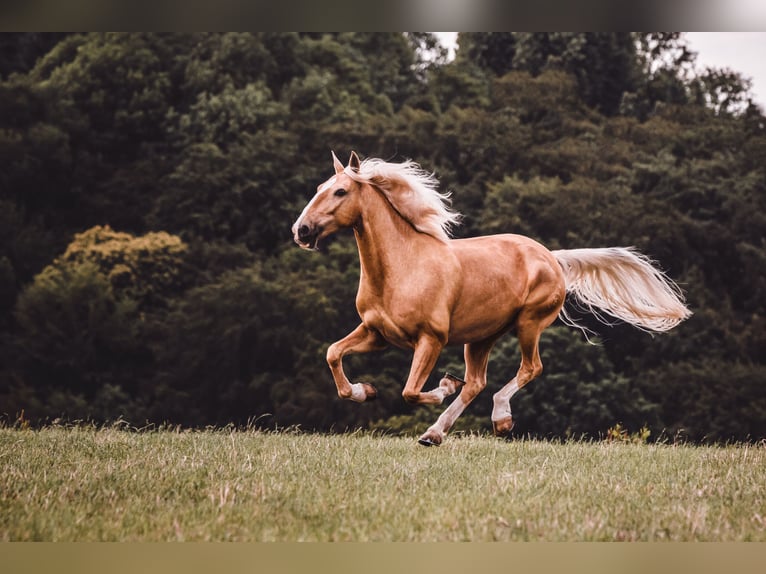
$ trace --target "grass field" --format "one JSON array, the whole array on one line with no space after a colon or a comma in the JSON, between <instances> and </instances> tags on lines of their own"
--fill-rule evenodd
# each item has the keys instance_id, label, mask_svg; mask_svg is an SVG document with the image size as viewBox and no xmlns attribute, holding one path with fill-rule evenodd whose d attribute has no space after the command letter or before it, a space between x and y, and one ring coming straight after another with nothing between
<instances>
[{"instance_id":1,"label":"grass field","mask_svg":"<svg viewBox=\"0 0 766 574\"><path fill-rule=\"evenodd\" d=\"M51 427L37 431L0 428L0 540L9 541L228 541L535 541L646 540L766 541L766 447L759 445L708 447L572 441L561 443L526 440L502 441L482 436L451 436L440 448L420 448L413 439L368 434L328 435L227 430L190 432Z\"/></svg>"}]
</instances>

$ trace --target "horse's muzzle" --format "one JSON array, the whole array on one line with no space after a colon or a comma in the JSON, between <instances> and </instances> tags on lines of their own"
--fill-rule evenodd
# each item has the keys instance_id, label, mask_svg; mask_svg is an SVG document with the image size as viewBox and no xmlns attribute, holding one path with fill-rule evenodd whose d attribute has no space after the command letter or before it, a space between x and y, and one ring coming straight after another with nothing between
<instances>
[{"instance_id":1,"label":"horse's muzzle","mask_svg":"<svg viewBox=\"0 0 766 574\"><path fill-rule=\"evenodd\" d=\"M295 237L295 241L300 247L313 250L317 249L317 245L318 239L322 231L322 226L310 226L302 223L298 228Z\"/></svg>"}]
</instances>

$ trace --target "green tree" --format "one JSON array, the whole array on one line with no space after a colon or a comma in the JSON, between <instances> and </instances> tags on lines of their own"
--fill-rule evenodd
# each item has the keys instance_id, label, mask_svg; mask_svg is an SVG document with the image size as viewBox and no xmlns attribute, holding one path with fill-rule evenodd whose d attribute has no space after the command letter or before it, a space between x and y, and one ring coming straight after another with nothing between
<instances>
[{"instance_id":1,"label":"green tree","mask_svg":"<svg viewBox=\"0 0 766 574\"><path fill-rule=\"evenodd\" d=\"M547 69L561 69L576 77L580 96L585 103L610 116L618 111L624 93L634 91L638 72L635 41L630 33L556 33L480 33L460 35L460 55L499 76L512 71L526 71L535 77Z\"/></svg>"},{"instance_id":2,"label":"green tree","mask_svg":"<svg viewBox=\"0 0 766 574\"><path fill-rule=\"evenodd\" d=\"M127 233L114 231L107 226L97 226L76 235L64 253L52 263L52 269L62 269L87 263L94 263L101 274L106 277L119 297L135 301L142 310L163 305L174 294L183 290L185 285L184 260L187 247L180 239L165 232L153 232L137 237Z\"/></svg>"},{"instance_id":3,"label":"green tree","mask_svg":"<svg viewBox=\"0 0 766 574\"><path fill-rule=\"evenodd\" d=\"M0 79L7 78L12 73L24 73L34 66L37 60L45 54L65 37L65 33L5 33L0 34Z\"/></svg>"},{"instance_id":4,"label":"green tree","mask_svg":"<svg viewBox=\"0 0 766 574\"><path fill-rule=\"evenodd\" d=\"M28 395L29 406L23 402L10 412L25 408L30 418L56 417L114 419L124 414L138 418L145 415L143 395L151 385L153 360L146 336L147 316L162 309L173 294L182 288L185 245L177 238L163 232L137 237L102 227L96 227L76 236L65 252L35 277L19 296L14 310L18 331L13 343L18 374L0 390L5 406Z\"/></svg>"}]
</instances>

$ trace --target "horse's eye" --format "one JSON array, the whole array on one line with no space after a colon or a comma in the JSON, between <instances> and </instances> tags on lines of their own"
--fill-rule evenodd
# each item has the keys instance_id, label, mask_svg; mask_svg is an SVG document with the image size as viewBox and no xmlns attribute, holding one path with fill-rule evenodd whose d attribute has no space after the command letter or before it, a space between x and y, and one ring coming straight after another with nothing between
<instances>
[{"instance_id":1,"label":"horse's eye","mask_svg":"<svg viewBox=\"0 0 766 574\"><path fill-rule=\"evenodd\" d=\"M346 195L347 195L348 192L344 189L340 188L335 191L334 194L337 197L342 197Z\"/></svg>"}]
</instances>

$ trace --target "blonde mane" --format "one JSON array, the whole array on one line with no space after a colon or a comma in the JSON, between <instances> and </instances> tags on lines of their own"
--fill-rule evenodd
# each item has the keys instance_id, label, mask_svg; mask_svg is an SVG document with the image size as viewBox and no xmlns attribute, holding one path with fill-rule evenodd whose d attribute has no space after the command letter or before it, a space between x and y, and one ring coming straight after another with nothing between
<instances>
[{"instance_id":1,"label":"blonde mane","mask_svg":"<svg viewBox=\"0 0 766 574\"><path fill-rule=\"evenodd\" d=\"M439 182L432 173L427 172L410 159L400 163L391 163L378 159L370 158L362 161L359 170L355 171L348 166L344 172L355 181L369 183L381 191L395 210L418 231L432 236L444 242L450 239L452 227L459 223L461 215L450 209L450 194L438 192Z\"/></svg>"}]
</instances>

